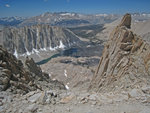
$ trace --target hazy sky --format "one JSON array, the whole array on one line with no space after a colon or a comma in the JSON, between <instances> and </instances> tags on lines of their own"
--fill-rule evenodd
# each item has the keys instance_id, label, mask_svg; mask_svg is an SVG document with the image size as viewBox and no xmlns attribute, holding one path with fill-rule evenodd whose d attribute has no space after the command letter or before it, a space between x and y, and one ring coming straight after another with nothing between
<instances>
[{"instance_id":1,"label":"hazy sky","mask_svg":"<svg viewBox=\"0 0 150 113\"><path fill-rule=\"evenodd\" d=\"M120 13L118 14L129 12L133 12L131 13L138 12L150 12L150 0L0 0L0 17L13 16L24 16L22 17L34 16L47 12L70 12L89 13L96 13L94 14L101 13Z\"/></svg>"}]
</instances>

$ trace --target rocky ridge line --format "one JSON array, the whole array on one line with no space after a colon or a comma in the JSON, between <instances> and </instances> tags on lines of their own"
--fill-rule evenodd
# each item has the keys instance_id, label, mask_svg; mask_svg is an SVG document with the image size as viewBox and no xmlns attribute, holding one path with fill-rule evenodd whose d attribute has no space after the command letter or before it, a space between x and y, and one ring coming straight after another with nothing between
<instances>
[{"instance_id":1,"label":"rocky ridge line","mask_svg":"<svg viewBox=\"0 0 150 113\"><path fill-rule=\"evenodd\" d=\"M18 28L14 27L7 27L3 28L0 32L0 44L3 45L4 48L8 48L6 49L13 54L22 54L27 53L25 54L38 53L40 49L42 51L50 50L53 51L57 49L63 49L69 47L70 47L73 45L79 44L81 42L79 38L73 33L69 30L64 28L51 26L49 25L45 25L39 24L41 25L35 25L22 27Z\"/></svg>"},{"instance_id":2,"label":"rocky ridge line","mask_svg":"<svg viewBox=\"0 0 150 113\"><path fill-rule=\"evenodd\" d=\"M50 89L65 89L65 86L60 82L56 81L52 81L47 73L42 72L41 68L35 64L34 60L27 57L25 63L22 63L22 61L17 59L15 56L9 53L1 46L0 47L0 91L6 91L14 93L19 93L19 94L23 93L27 93L31 91L37 90L37 89L41 90Z\"/></svg>"},{"instance_id":3,"label":"rocky ridge line","mask_svg":"<svg viewBox=\"0 0 150 113\"><path fill-rule=\"evenodd\" d=\"M150 45L144 41L140 37L135 34L129 29L131 24L131 16L130 14L126 14L123 18L120 24L114 29L110 35L108 42L105 45L100 62L94 76L93 77L90 87L90 89L93 89L97 91L112 91L127 90L135 88L139 88L150 85Z\"/></svg>"}]
</instances>

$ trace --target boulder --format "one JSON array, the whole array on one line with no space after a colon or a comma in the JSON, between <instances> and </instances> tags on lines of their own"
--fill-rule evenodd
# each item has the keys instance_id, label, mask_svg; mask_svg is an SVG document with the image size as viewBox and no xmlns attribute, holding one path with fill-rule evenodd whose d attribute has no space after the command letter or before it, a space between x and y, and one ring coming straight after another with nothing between
<instances>
[{"instance_id":1,"label":"boulder","mask_svg":"<svg viewBox=\"0 0 150 113\"><path fill-rule=\"evenodd\" d=\"M39 93L35 94L29 97L28 100L29 101L32 103L33 103L37 102L42 95L42 93Z\"/></svg>"},{"instance_id":2,"label":"boulder","mask_svg":"<svg viewBox=\"0 0 150 113\"><path fill-rule=\"evenodd\" d=\"M68 95L70 96L67 96L61 99L60 102L60 103L65 104L70 102L74 97L73 95Z\"/></svg>"}]
</instances>

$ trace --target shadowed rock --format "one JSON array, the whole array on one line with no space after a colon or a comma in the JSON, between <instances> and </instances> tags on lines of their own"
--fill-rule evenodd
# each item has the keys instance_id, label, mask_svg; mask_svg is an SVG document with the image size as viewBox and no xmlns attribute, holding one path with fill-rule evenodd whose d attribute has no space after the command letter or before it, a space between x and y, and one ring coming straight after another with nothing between
<instances>
[{"instance_id":1,"label":"shadowed rock","mask_svg":"<svg viewBox=\"0 0 150 113\"><path fill-rule=\"evenodd\" d=\"M65 47L70 47L70 45L75 45L81 43L80 39L73 33L68 29L64 28L56 27L48 25L34 25L32 26L28 26L16 28L14 27L12 28L8 27L4 27L0 34L1 35L0 38L2 41L1 45L2 44L5 49L6 47L8 51L12 53L20 54L27 53L31 53L36 52L41 49L45 50L46 49L55 50L56 48L58 49L62 49ZM76 44L73 43L76 42Z\"/></svg>"},{"instance_id":2,"label":"shadowed rock","mask_svg":"<svg viewBox=\"0 0 150 113\"><path fill-rule=\"evenodd\" d=\"M119 26L126 26L127 28L131 28L131 15L127 13L128 14L125 14L121 21L121 22Z\"/></svg>"},{"instance_id":3,"label":"shadowed rock","mask_svg":"<svg viewBox=\"0 0 150 113\"><path fill-rule=\"evenodd\" d=\"M29 91L38 90L36 89L44 90L47 88L54 89L60 88L58 89L65 89L65 88L64 84L58 81L52 81L49 77L47 73L43 73L40 67L38 67L35 63L33 59L27 58L25 64L23 65L24 64L13 55L11 54L1 46L0 47L0 91L7 91L5 90L15 93L28 93Z\"/></svg>"}]
</instances>

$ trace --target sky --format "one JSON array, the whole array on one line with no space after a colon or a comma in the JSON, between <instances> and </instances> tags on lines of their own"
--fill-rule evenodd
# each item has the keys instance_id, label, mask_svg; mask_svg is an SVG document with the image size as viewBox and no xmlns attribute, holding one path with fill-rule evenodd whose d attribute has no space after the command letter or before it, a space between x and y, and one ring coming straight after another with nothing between
<instances>
[{"instance_id":1,"label":"sky","mask_svg":"<svg viewBox=\"0 0 150 113\"><path fill-rule=\"evenodd\" d=\"M150 0L0 0L0 17L9 17L14 16L27 17L36 16L46 12L73 12L89 14L97 14L102 13L111 14L109 13L118 14L123 14L128 12L131 13L138 13L145 12L150 13Z\"/></svg>"}]
</instances>

